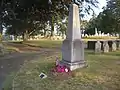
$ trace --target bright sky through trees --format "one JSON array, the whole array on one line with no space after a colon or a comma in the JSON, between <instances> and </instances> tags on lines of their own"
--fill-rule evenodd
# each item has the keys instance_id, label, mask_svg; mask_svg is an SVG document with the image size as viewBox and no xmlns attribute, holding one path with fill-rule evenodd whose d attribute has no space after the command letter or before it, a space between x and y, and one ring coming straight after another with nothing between
<instances>
[{"instance_id":1,"label":"bright sky through trees","mask_svg":"<svg viewBox=\"0 0 120 90\"><path fill-rule=\"evenodd\" d=\"M106 6L106 0L98 0L99 4L98 3L99 8L97 8L93 7L94 10L96 15L97 15L104 10L101 9L105 6ZM88 15L88 16L84 18L88 20L92 17L91 15Z\"/></svg>"}]
</instances>

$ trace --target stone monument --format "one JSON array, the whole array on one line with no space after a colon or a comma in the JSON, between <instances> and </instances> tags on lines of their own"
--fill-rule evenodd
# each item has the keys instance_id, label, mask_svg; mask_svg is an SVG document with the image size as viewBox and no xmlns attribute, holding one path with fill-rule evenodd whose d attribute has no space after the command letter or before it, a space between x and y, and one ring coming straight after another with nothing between
<instances>
[{"instance_id":1,"label":"stone monument","mask_svg":"<svg viewBox=\"0 0 120 90\"><path fill-rule=\"evenodd\" d=\"M61 64L67 66L69 68L71 69L69 70L74 70L78 68L82 68L82 67L86 66L86 63L84 59L84 43L81 38L80 26L80 22L79 11L78 5L74 4L70 4L69 13L68 24L68 28L66 38L63 42L62 47L62 59L60 63Z\"/></svg>"}]
</instances>

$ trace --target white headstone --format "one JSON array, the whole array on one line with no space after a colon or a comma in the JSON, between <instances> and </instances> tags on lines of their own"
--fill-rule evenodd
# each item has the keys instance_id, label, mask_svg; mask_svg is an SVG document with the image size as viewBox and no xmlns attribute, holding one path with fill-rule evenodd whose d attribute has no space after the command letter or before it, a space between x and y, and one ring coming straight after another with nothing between
<instances>
[{"instance_id":1,"label":"white headstone","mask_svg":"<svg viewBox=\"0 0 120 90\"><path fill-rule=\"evenodd\" d=\"M104 32L100 35L105 36Z\"/></svg>"},{"instance_id":2,"label":"white headstone","mask_svg":"<svg viewBox=\"0 0 120 90\"><path fill-rule=\"evenodd\" d=\"M112 51L116 51L117 49L117 45L115 41L113 41L112 46Z\"/></svg>"},{"instance_id":3,"label":"white headstone","mask_svg":"<svg viewBox=\"0 0 120 90\"><path fill-rule=\"evenodd\" d=\"M85 34L85 37L88 37L88 34Z\"/></svg>"},{"instance_id":4,"label":"white headstone","mask_svg":"<svg viewBox=\"0 0 120 90\"><path fill-rule=\"evenodd\" d=\"M109 52L109 48L108 41L104 41L103 44L103 52Z\"/></svg>"},{"instance_id":5,"label":"white headstone","mask_svg":"<svg viewBox=\"0 0 120 90\"><path fill-rule=\"evenodd\" d=\"M82 37L84 37L84 34L82 34Z\"/></svg>"},{"instance_id":6,"label":"white headstone","mask_svg":"<svg viewBox=\"0 0 120 90\"><path fill-rule=\"evenodd\" d=\"M102 37L101 31L98 32L100 37L101 35Z\"/></svg>"},{"instance_id":7,"label":"white headstone","mask_svg":"<svg viewBox=\"0 0 120 90\"><path fill-rule=\"evenodd\" d=\"M79 10L78 6L75 4L71 4L70 7L68 22L68 27L66 39L63 41L62 50L62 61L60 63L63 65L67 66L67 67L71 69L69 70L74 70L78 68L82 68L82 67L86 66L86 63L84 59L84 44L81 38L80 25Z\"/></svg>"},{"instance_id":8,"label":"white headstone","mask_svg":"<svg viewBox=\"0 0 120 90\"><path fill-rule=\"evenodd\" d=\"M95 36L98 36L98 32L96 27L95 30Z\"/></svg>"},{"instance_id":9,"label":"white headstone","mask_svg":"<svg viewBox=\"0 0 120 90\"><path fill-rule=\"evenodd\" d=\"M95 44L95 51L96 53L101 52L101 42L99 41L98 40Z\"/></svg>"}]
</instances>

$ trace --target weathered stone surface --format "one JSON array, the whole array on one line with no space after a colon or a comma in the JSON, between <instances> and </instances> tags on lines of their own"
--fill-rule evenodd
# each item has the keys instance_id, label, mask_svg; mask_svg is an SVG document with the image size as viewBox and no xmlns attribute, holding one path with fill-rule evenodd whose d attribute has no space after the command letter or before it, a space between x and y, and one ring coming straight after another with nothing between
<instances>
[{"instance_id":1,"label":"weathered stone surface","mask_svg":"<svg viewBox=\"0 0 120 90\"><path fill-rule=\"evenodd\" d=\"M80 68L86 66L86 63L84 59L84 43L81 38L80 26L79 13L79 9L77 5L76 4L72 4L71 3L70 8L68 23L68 28L66 38L63 42L62 49L62 61L60 63L63 65L65 65L71 69L69 70L74 70L78 68Z\"/></svg>"},{"instance_id":2,"label":"weathered stone surface","mask_svg":"<svg viewBox=\"0 0 120 90\"><path fill-rule=\"evenodd\" d=\"M101 42L99 41L98 40L95 44L95 52L97 53L101 52Z\"/></svg>"},{"instance_id":3,"label":"weathered stone surface","mask_svg":"<svg viewBox=\"0 0 120 90\"><path fill-rule=\"evenodd\" d=\"M69 41L71 40L65 40L63 41L62 52L62 64L66 65L67 66L72 70L79 68L84 66L85 63L84 58L84 45L83 41L79 40Z\"/></svg>"},{"instance_id":4,"label":"weathered stone surface","mask_svg":"<svg viewBox=\"0 0 120 90\"><path fill-rule=\"evenodd\" d=\"M116 51L117 50L117 46L115 41L113 41L112 46L112 51Z\"/></svg>"},{"instance_id":5,"label":"weathered stone surface","mask_svg":"<svg viewBox=\"0 0 120 90\"><path fill-rule=\"evenodd\" d=\"M68 23L68 27L66 39L68 39L72 41L76 39L81 39L80 25L79 13L79 9L77 5L75 4L71 4L70 7L69 12Z\"/></svg>"},{"instance_id":6,"label":"weathered stone surface","mask_svg":"<svg viewBox=\"0 0 120 90\"><path fill-rule=\"evenodd\" d=\"M104 41L103 44L103 52L109 52L109 48L108 41Z\"/></svg>"}]
</instances>

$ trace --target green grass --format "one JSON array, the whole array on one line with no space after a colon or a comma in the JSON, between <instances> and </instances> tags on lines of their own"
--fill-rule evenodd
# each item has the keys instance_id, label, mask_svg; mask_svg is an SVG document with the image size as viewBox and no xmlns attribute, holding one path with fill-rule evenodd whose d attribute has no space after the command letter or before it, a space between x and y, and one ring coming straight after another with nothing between
<instances>
[{"instance_id":1,"label":"green grass","mask_svg":"<svg viewBox=\"0 0 120 90\"><path fill-rule=\"evenodd\" d=\"M41 40L37 41L27 41L22 43L25 44L38 47L47 48L56 48L61 47L62 43L62 41L58 41L48 40Z\"/></svg>"},{"instance_id":2,"label":"green grass","mask_svg":"<svg viewBox=\"0 0 120 90\"><path fill-rule=\"evenodd\" d=\"M50 39L46 40L44 40L40 39L42 40L38 40L30 41L23 42L21 43L26 44L32 46L44 48L60 48L62 44L62 41L58 40L48 40ZM111 40L109 39L113 40L111 39L115 40L115 38L105 38L107 39L103 38L83 38L85 39L81 39L86 43L89 41L98 40Z\"/></svg>"},{"instance_id":3,"label":"green grass","mask_svg":"<svg viewBox=\"0 0 120 90\"><path fill-rule=\"evenodd\" d=\"M10 46L4 43L2 43L3 45L3 52L1 53L0 51L0 57L6 55L4 54L9 54L14 52L19 51L17 48Z\"/></svg>"},{"instance_id":4,"label":"green grass","mask_svg":"<svg viewBox=\"0 0 120 90\"><path fill-rule=\"evenodd\" d=\"M41 57L40 59L25 63L23 67L20 70L17 75L14 79L14 90L120 90L120 59L119 54L120 56L120 51L107 53L105 54L94 54L94 52L90 51L85 51L85 58L87 61L88 67L86 68L78 69L72 72L72 74L66 78L64 74L59 74L51 75L50 71L54 66L56 57L57 55L60 59L61 57L61 53L57 52L51 56L49 57ZM49 76L45 79L41 79L39 76L39 75L42 71L43 72Z\"/></svg>"},{"instance_id":5,"label":"green grass","mask_svg":"<svg viewBox=\"0 0 120 90\"><path fill-rule=\"evenodd\" d=\"M12 82L14 78L14 77L16 74L16 72L11 72L6 78L2 86L3 88L3 90L12 90Z\"/></svg>"}]
</instances>

